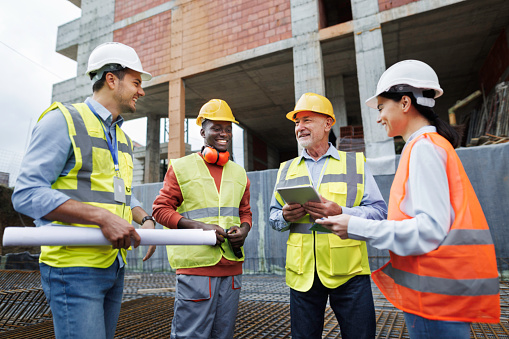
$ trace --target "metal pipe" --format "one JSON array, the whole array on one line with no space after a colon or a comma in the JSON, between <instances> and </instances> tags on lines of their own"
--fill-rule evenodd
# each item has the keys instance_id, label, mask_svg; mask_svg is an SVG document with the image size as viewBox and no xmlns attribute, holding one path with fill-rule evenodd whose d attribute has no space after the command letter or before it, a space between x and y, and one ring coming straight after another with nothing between
<instances>
[{"instance_id":1,"label":"metal pipe","mask_svg":"<svg viewBox=\"0 0 509 339\"><path fill-rule=\"evenodd\" d=\"M456 118L455 110L459 108L464 106L476 98L481 95L481 91L477 90L464 99L460 101L457 102L454 106L450 107L448 111L449 117L449 121L450 125L455 126L457 125Z\"/></svg>"}]
</instances>

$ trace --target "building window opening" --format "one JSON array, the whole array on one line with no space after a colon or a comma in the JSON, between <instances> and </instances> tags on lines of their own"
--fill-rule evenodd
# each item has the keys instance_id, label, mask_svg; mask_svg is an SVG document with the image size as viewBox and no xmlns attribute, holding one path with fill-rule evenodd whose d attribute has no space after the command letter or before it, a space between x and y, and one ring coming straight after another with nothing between
<instances>
[{"instance_id":1,"label":"building window opening","mask_svg":"<svg viewBox=\"0 0 509 339\"><path fill-rule=\"evenodd\" d=\"M320 29L336 25L342 23L347 22L352 20L353 16L352 17L351 0L319 0L320 22Z\"/></svg>"}]
</instances>

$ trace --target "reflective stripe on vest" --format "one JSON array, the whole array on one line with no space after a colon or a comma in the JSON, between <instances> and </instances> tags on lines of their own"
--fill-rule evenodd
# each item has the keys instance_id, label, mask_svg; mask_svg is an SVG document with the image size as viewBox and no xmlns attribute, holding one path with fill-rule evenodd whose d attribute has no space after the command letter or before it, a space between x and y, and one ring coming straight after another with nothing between
<instances>
[{"instance_id":1,"label":"reflective stripe on vest","mask_svg":"<svg viewBox=\"0 0 509 339\"><path fill-rule=\"evenodd\" d=\"M492 238L483 212L468 178L456 153L448 141L436 133L425 133L408 143L402 155L391 189L388 220L403 220L411 218L400 210L400 205L407 194L405 189L408 179L411 150L417 141L426 138L436 146L441 148L447 153L446 169L452 206L455 217L449 232L438 248L426 254L415 256L399 256L391 252L391 261L372 275L374 281L388 300L401 310L434 320L497 323L500 317L499 286L495 252Z\"/></svg>"},{"instance_id":2,"label":"reflective stripe on vest","mask_svg":"<svg viewBox=\"0 0 509 339\"><path fill-rule=\"evenodd\" d=\"M321 182L322 184L340 182L346 182L347 186L347 198L344 207L351 207L353 206L357 196L357 184L364 184L364 178L363 174L357 174L357 157L356 153L350 152L344 153L346 156L346 164L348 176L346 173L338 174L324 174ZM306 185L310 185L311 183L308 177L302 177L287 179L286 178L291 162L292 161L287 161L281 172L280 178L282 178L278 183L278 188L285 187L289 187Z\"/></svg>"},{"instance_id":3,"label":"reflective stripe on vest","mask_svg":"<svg viewBox=\"0 0 509 339\"><path fill-rule=\"evenodd\" d=\"M183 201L177 210L183 217L209 224L216 224L226 229L235 226L240 226L239 208L247 183L247 176L243 168L232 161L228 161L223 168L219 193L214 180L201 156L195 153L185 157L170 161L172 166L183 196ZM233 253L226 238L224 243L220 246L210 246L206 245L198 246L167 246L168 259L173 269L212 266L218 263L222 257L232 261L243 261L245 257L237 258Z\"/></svg>"},{"instance_id":4,"label":"reflective stripe on vest","mask_svg":"<svg viewBox=\"0 0 509 339\"><path fill-rule=\"evenodd\" d=\"M90 110L86 104L64 105L55 101L41 116L41 120L47 112L58 108L66 119L69 135L75 156L75 166L64 176L58 177L51 187L77 201L105 209L123 218L130 223L132 219L131 209L129 205L131 196L130 189L132 182L132 145L130 140L117 125L116 132L119 151L119 163L121 175L126 185L126 205L116 202L114 198L113 177L115 173L113 161L105 139L104 132L97 117ZM110 246L96 246L92 247L76 246L69 247L63 246L41 246L41 252L40 261L55 267L74 267L78 266L102 268L109 267L117 257L118 251ZM69 224L82 227L99 227L93 225L77 224ZM122 255L125 262L125 250L122 248ZM67 223L53 222L60 224Z\"/></svg>"},{"instance_id":5,"label":"reflective stripe on vest","mask_svg":"<svg viewBox=\"0 0 509 339\"><path fill-rule=\"evenodd\" d=\"M499 277L487 279L462 279L454 280L435 277L423 276L396 269L390 264L383 267L383 272L396 281L400 285L424 293L431 293L455 296L473 296L494 295L499 293Z\"/></svg>"},{"instance_id":6,"label":"reflective stripe on vest","mask_svg":"<svg viewBox=\"0 0 509 339\"><path fill-rule=\"evenodd\" d=\"M315 265L321 281L327 288L336 288L357 274L370 274L366 245L365 242L354 240L342 240L335 235L323 232L313 232L308 229L313 225L309 214L290 225L290 232L287 244L286 269L286 279L288 286L296 290L304 292L310 289L314 279ZM337 203L341 206L351 207L360 205L364 191L364 157L362 153L347 153L339 151L340 160L330 157L319 187L318 192L324 197ZM305 160L299 157L281 164L277 180L277 187L287 187L307 185L311 184ZM284 203L276 189L275 194L276 199L283 205Z\"/></svg>"},{"instance_id":7,"label":"reflective stripe on vest","mask_svg":"<svg viewBox=\"0 0 509 339\"><path fill-rule=\"evenodd\" d=\"M205 218L216 217L220 215L222 216L226 216L239 217L239 207L221 207L218 214L218 208L204 208L183 212L180 214L184 217L188 219L200 219Z\"/></svg>"},{"instance_id":8,"label":"reflective stripe on vest","mask_svg":"<svg viewBox=\"0 0 509 339\"><path fill-rule=\"evenodd\" d=\"M116 202L114 198L114 192L108 192L104 191L92 190L92 185L91 176L93 169L92 148L101 148L110 152L105 139L90 136L87 130L83 119L77 109L72 105L65 105L72 118L76 132L73 138L76 146L81 152L82 163L81 167L78 171L77 178L77 189L66 189L58 188L57 190L67 195L72 199L85 202L94 202L98 203L122 205L122 203ZM131 142L129 138L125 138L130 145L118 142L118 152L128 153L132 158ZM126 205L130 206L131 195L126 193ZM96 120L98 118L94 116Z\"/></svg>"}]
</instances>

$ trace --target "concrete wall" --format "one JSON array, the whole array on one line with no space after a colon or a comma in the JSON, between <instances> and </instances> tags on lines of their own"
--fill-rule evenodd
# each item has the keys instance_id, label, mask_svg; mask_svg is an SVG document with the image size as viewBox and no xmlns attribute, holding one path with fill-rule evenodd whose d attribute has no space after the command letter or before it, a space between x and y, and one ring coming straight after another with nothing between
<instances>
[{"instance_id":1,"label":"concrete wall","mask_svg":"<svg viewBox=\"0 0 509 339\"><path fill-rule=\"evenodd\" d=\"M458 149L457 151L480 202L488 222L495 245L499 266L499 270L509 272L509 232L507 232L507 221L509 219L509 163L509 144ZM247 173L251 183L251 207L253 214L253 227L245 243L246 260L244 267L245 273L273 273L280 274L284 272L287 232L282 233L272 230L268 223L270 200L272 196L276 178L277 170L268 170ZM141 265L141 259L146 252L146 248L138 249L129 253L129 268L147 271L165 271L170 269L166 256L165 248L159 247L152 259ZM153 201L161 188L163 183L153 183L134 187L133 194L142 202L145 209L150 212ZM388 252L377 250L368 246L371 270L378 268L388 261ZM385 201L387 201L394 175L379 175L375 177Z\"/></svg>"}]
</instances>

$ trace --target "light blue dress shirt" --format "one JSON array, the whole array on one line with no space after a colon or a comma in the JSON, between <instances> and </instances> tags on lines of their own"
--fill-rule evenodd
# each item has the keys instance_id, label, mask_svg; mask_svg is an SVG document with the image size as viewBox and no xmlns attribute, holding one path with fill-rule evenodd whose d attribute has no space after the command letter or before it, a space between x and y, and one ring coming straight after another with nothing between
<instances>
[{"instance_id":1,"label":"light blue dress shirt","mask_svg":"<svg viewBox=\"0 0 509 339\"><path fill-rule=\"evenodd\" d=\"M379 220L386 219L387 215L387 206L371 173L366 164L364 170L365 181L364 194L360 205L350 208L341 206L343 213L369 219ZM304 149L301 156L304 160L311 178L314 187L318 189L316 186L319 182L321 172L329 157L340 160L339 151L329 142L329 148L325 154L316 161ZM274 230L281 231L285 231L289 229L291 223L287 222L282 215L282 207L273 194L271 202L269 223Z\"/></svg>"},{"instance_id":2,"label":"light blue dress shirt","mask_svg":"<svg viewBox=\"0 0 509 339\"><path fill-rule=\"evenodd\" d=\"M65 176L75 166L75 158L64 115L58 109L49 112L37 123L33 130L30 144L21 165L21 169L16 182L12 200L15 210L35 219L34 223L39 226L52 222L43 217L71 198L65 194L50 187L61 176ZM116 125L122 126L123 119L120 115L112 124L112 115L106 108L91 98L87 98L84 103L91 104L101 118L106 128L116 143ZM131 195L131 208L141 206L139 202Z\"/></svg>"}]
</instances>

